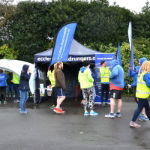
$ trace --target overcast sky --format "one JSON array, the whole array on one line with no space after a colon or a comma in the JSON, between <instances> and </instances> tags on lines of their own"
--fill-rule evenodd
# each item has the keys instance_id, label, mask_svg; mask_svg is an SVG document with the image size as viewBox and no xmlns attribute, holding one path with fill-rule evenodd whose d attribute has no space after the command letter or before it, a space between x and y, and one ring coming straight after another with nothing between
<instances>
[{"instance_id":1,"label":"overcast sky","mask_svg":"<svg viewBox=\"0 0 150 150\"><path fill-rule=\"evenodd\" d=\"M150 0L108 0L111 6L114 2L117 2L115 3L121 7L124 7L131 10L132 11L136 12L137 13L141 12L141 9L144 5L145 7L145 2L148 1L150 2ZM15 0L15 3L21 1L23 0ZM36 1L42 1L40 0L33 0ZM52 1L50 0L44 0L47 1Z\"/></svg>"}]
</instances>

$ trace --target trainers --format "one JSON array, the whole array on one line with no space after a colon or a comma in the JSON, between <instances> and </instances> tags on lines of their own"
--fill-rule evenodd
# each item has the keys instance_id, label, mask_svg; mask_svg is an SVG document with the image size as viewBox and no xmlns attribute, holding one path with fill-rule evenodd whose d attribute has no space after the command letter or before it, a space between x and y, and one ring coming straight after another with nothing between
<instances>
[{"instance_id":1,"label":"trainers","mask_svg":"<svg viewBox=\"0 0 150 150\"><path fill-rule=\"evenodd\" d=\"M55 112L59 114L64 114L66 112L62 110L63 109L57 108L56 107L52 110Z\"/></svg>"},{"instance_id":2,"label":"trainers","mask_svg":"<svg viewBox=\"0 0 150 150\"><path fill-rule=\"evenodd\" d=\"M54 109L55 107L55 105L53 105L49 107L51 108L49 109Z\"/></svg>"},{"instance_id":3,"label":"trainers","mask_svg":"<svg viewBox=\"0 0 150 150\"><path fill-rule=\"evenodd\" d=\"M132 128L140 128L142 126L132 121L129 123L129 126Z\"/></svg>"},{"instance_id":4,"label":"trainers","mask_svg":"<svg viewBox=\"0 0 150 150\"><path fill-rule=\"evenodd\" d=\"M88 116L89 114L88 110L87 112L86 110L84 113L84 116Z\"/></svg>"},{"instance_id":5,"label":"trainers","mask_svg":"<svg viewBox=\"0 0 150 150\"><path fill-rule=\"evenodd\" d=\"M144 116L144 120L147 121L149 120L149 118Z\"/></svg>"},{"instance_id":6,"label":"trainers","mask_svg":"<svg viewBox=\"0 0 150 150\"><path fill-rule=\"evenodd\" d=\"M139 115L138 120L141 121L145 121L145 117L143 115Z\"/></svg>"},{"instance_id":7,"label":"trainers","mask_svg":"<svg viewBox=\"0 0 150 150\"><path fill-rule=\"evenodd\" d=\"M121 113L117 112L116 114L115 112L115 117L121 118L122 117Z\"/></svg>"},{"instance_id":8,"label":"trainers","mask_svg":"<svg viewBox=\"0 0 150 150\"><path fill-rule=\"evenodd\" d=\"M0 101L0 104L2 104L2 101Z\"/></svg>"},{"instance_id":9,"label":"trainers","mask_svg":"<svg viewBox=\"0 0 150 150\"><path fill-rule=\"evenodd\" d=\"M20 114L27 114L28 113L27 110L23 111L20 110L20 112L19 110Z\"/></svg>"},{"instance_id":10,"label":"trainers","mask_svg":"<svg viewBox=\"0 0 150 150\"><path fill-rule=\"evenodd\" d=\"M98 114L98 113L94 111L90 111L89 115L92 116L97 116Z\"/></svg>"},{"instance_id":11,"label":"trainers","mask_svg":"<svg viewBox=\"0 0 150 150\"><path fill-rule=\"evenodd\" d=\"M108 113L110 114L106 114L105 117L108 118L113 118L111 119L115 118L115 114L113 113Z\"/></svg>"}]
</instances>

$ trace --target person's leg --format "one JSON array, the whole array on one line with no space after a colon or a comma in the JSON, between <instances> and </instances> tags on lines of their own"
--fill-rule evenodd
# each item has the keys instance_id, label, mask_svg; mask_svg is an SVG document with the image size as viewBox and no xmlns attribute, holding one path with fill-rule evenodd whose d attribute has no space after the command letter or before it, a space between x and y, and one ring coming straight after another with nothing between
<instances>
[{"instance_id":1,"label":"person's leg","mask_svg":"<svg viewBox=\"0 0 150 150\"><path fill-rule=\"evenodd\" d=\"M115 111L115 104L116 106L115 99L114 98L110 98L110 113L114 113Z\"/></svg>"},{"instance_id":2,"label":"person's leg","mask_svg":"<svg viewBox=\"0 0 150 150\"><path fill-rule=\"evenodd\" d=\"M138 106L134 113L133 118L132 116L132 120L134 123L137 119L139 115L144 107L145 103L144 105L144 100L140 99L139 98L138 105Z\"/></svg>"},{"instance_id":3,"label":"person's leg","mask_svg":"<svg viewBox=\"0 0 150 150\"><path fill-rule=\"evenodd\" d=\"M150 108L148 100L146 98L145 103L145 105L144 106L146 115L150 121Z\"/></svg>"},{"instance_id":4,"label":"person's leg","mask_svg":"<svg viewBox=\"0 0 150 150\"><path fill-rule=\"evenodd\" d=\"M106 85L102 84L101 85L101 100L102 104L104 101L104 97L105 87L104 86Z\"/></svg>"},{"instance_id":5,"label":"person's leg","mask_svg":"<svg viewBox=\"0 0 150 150\"><path fill-rule=\"evenodd\" d=\"M83 101L84 108L84 112L87 112L88 104L88 94L87 89L82 89L82 93L84 102Z\"/></svg>"},{"instance_id":6,"label":"person's leg","mask_svg":"<svg viewBox=\"0 0 150 150\"><path fill-rule=\"evenodd\" d=\"M60 108L60 107L62 103L65 99L67 97L63 96L58 96L57 101L57 103L56 108Z\"/></svg>"},{"instance_id":7,"label":"person's leg","mask_svg":"<svg viewBox=\"0 0 150 150\"><path fill-rule=\"evenodd\" d=\"M105 95L105 101L107 105L109 101L109 84L106 84L105 93L106 97Z\"/></svg>"},{"instance_id":8,"label":"person's leg","mask_svg":"<svg viewBox=\"0 0 150 150\"><path fill-rule=\"evenodd\" d=\"M123 99L118 99L118 104L117 113L121 113L122 109L122 103L123 105L122 100Z\"/></svg>"},{"instance_id":9,"label":"person's leg","mask_svg":"<svg viewBox=\"0 0 150 150\"><path fill-rule=\"evenodd\" d=\"M24 106L26 99L26 92L21 90L20 91L20 111L23 112L25 111L25 107Z\"/></svg>"}]
</instances>

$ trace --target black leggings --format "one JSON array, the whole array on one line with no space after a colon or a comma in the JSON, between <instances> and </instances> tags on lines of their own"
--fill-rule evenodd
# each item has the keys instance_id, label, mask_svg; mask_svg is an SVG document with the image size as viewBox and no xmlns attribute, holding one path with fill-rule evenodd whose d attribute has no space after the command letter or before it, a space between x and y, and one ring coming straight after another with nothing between
<instances>
[{"instance_id":1,"label":"black leggings","mask_svg":"<svg viewBox=\"0 0 150 150\"><path fill-rule=\"evenodd\" d=\"M136 121L143 108L145 108L146 114L150 121L150 107L148 101L148 99L143 99L139 98L138 101L138 106L134 113L132 120L134 123Z\"/></svg>"}]
</instances>

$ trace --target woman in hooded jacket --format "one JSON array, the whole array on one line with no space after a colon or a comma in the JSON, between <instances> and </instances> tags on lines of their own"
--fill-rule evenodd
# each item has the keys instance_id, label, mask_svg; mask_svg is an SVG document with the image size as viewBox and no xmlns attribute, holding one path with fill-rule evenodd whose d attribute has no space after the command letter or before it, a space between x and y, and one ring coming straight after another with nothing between
<instances>
[{"instance_id":1,"label":"woman in hooded jacket","mask_svg":"<svg viewBox=\"0 0 150 150\"><path fill-rule=\"evenodd\" d=\"M26 107L25 109L25 105L28 99L29 84L29 81L31 74L29 70L29 66L27 65L23 65L20 77L20 83L19 87L20 97L20 113L22 114L26 114L27 112Z\"/></svg>"}]
</instances>

